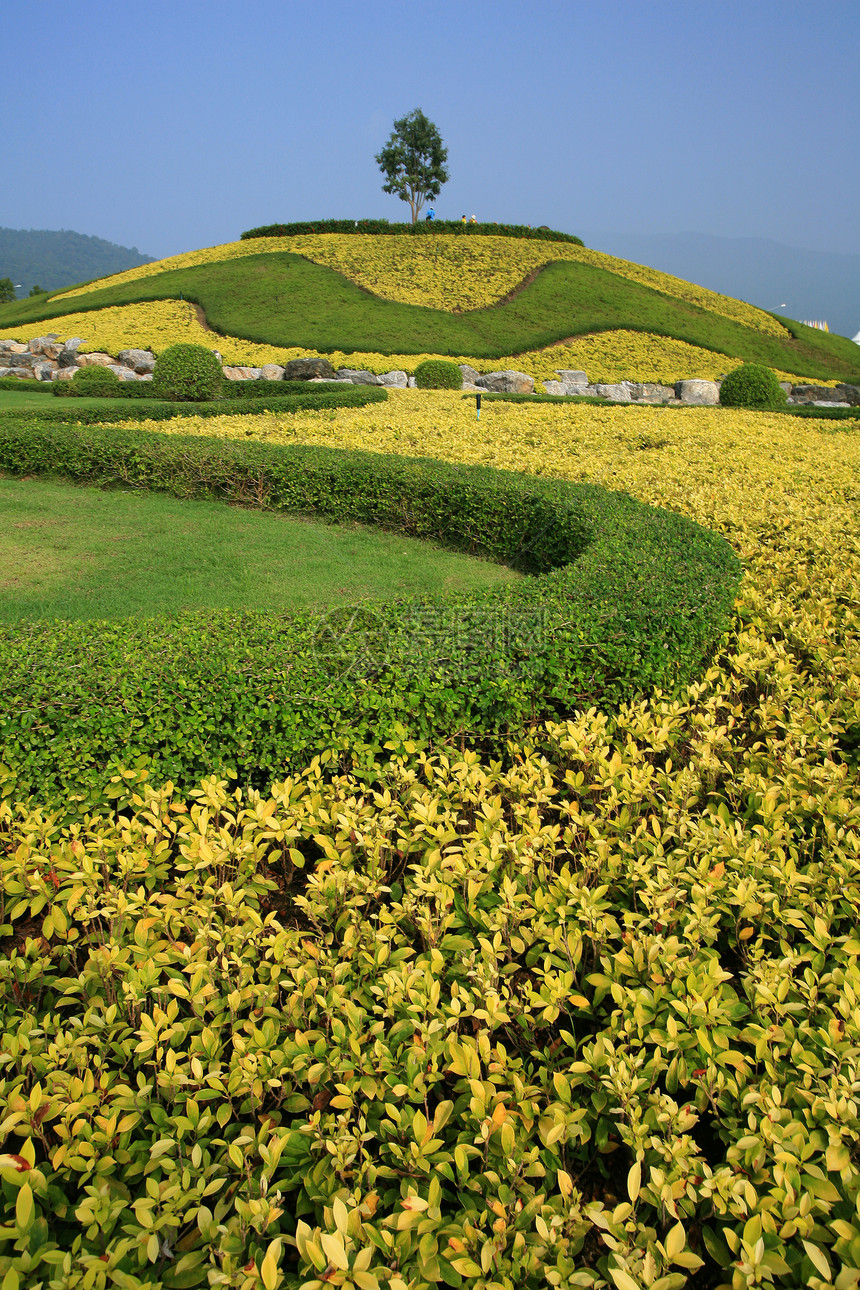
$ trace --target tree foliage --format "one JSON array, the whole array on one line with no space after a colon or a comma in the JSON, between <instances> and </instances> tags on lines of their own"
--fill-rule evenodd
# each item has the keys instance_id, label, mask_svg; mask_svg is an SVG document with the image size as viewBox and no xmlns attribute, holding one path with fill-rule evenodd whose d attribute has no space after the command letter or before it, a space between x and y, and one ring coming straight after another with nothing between
<instances>
[{"instance_id":1,"label":"tree foliage","mask_svg":"<svg viewBox=\"0 0 860 1290\"><path fill-rule=\"evenodd\" d=\"M438 198L441 187L450 178L446 166L448 152L435 125L417 108L406 116L394 122L394 129L386 145L375 158L387 181L383 186L383 192L395 194L410 205L413 225L426 200Z\"/></svg>"},{"instance_id":2,"label":"tree foliage","mask_svg":"<svg viewBox=\"0 0 860 1290\"><path fill-rule=\"evenodd\" d=\"M5 277L0 280L0 303L8 303L16 300L16 294L14 285L10 277Z\"/></svg>"}]
</instances>

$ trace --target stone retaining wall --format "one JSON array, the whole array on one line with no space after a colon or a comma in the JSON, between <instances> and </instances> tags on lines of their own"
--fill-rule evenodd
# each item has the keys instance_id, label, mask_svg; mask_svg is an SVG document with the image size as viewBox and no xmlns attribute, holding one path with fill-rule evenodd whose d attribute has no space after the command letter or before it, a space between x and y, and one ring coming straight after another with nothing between
<instances>
[{"instance_id":1,"label":"stone retaining wall","mask_svg":"<svg viewBox=\"0 0 860 1290\"><path fill-rule=\"evenodd\" d=\"M102 352L80 352L81 338L62 340L54 333L22 343L0 339L0 375L44 381L69 380L80 366L97 365L108 367L123 381L151 381L156 359L152 351L136 349L123 350L115 357ZM719 403L720 381L697 379L681 380L670 386L646 382L590 383L584 370L558 369L553 380L543 381L544 390L551 395L597 396L624 403L713 406ZM306 380L310 383L332 381L397 388L415 387L415 378L398 369L379 375L363 369L333 368L326 358L312 357L292 361L283 366L271 363L257 368L222 365L224 376L230 380ZM463 391L534 393L535 379L528 374L510 369L484 374L462 363ZM790 403L820 406L860 406L860 386L844 385L833 387L782 384ZM220 363L221 354L213 350Z\"/></svg>"}]
</instances>

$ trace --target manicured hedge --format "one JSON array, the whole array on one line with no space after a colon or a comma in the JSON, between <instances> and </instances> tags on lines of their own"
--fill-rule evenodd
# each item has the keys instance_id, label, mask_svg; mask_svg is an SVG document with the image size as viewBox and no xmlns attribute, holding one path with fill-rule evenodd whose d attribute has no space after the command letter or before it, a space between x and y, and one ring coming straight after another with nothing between
<instances>
[{"instance_id":1,"label":"manicured hedge","mask_svg":"<svg viewBox=\"0 0 860 1290\"><path fill-rule=\"evenodd\" d=\"M123 405L113 398L102 400L98 406L73 406L30 409L25 413L16 410L0 411L0 422L17 424L25 415L28 420L42 425L77 424L94 425L122 421L168 420L178 416L213 417L236 414L235 402L229 398L201 404L162 402L154 399L150 393L149 398ZM384 387L354 386L344 382L335 389L313 386L303 392L272 393L271 400L280 412L343 407L359 407L368 403L385 401L389 395Z\"/></svg>"},{"instance_id":2,"label":"manicured hedge","mask_svg":"<svg viewBox=\"0 0 860 1290\"><path fill-rule=\"evenodd\" d=\"M384 219L364 220L341 220L329 219L262 226L242 233L241 240L267 237L330 233L399 235L406 234L428 234L461 233L472 235L490 235L573 243L580 246L585 245L579 237L547 228L482 222L464 225L461 220L419 220L416 224L391 222Z\"/></svg>"},{"instance_id":3,"label":"manicured hedge","mask_svg":"<svg viewBox=\"0 0 860 1290\"><path fill-rule=\"evenodd\" d=\"M4 679L0 737L7 769L5 792L84 806L97 799L111 773L145 760L155 779L189 786L220 767L259 787L312 758L319 747L341 747L350 765L374 758L391 738L484 740L488 747L531 722L599 703L612 706L656 685L670 689L697 673L725 626L739 578L739 564L725 540L682 517L602 489L429 460L142 433L115 427L49 426L32 417L0 420L0 469L17 474L58 474L96 486L135 486L383 527L504 561L534 576L457 601L453 598L381 604L291 618L265 613L194 613L171 620L37 624L0 630L0 665Z\"/></svg>"}]
</instances>

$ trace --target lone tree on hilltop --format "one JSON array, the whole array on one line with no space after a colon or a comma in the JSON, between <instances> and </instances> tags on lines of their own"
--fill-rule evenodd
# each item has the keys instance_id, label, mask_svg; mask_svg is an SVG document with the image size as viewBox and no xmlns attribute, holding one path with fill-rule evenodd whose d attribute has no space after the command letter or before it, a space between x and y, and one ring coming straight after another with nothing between
<instances>
[{"instance_id":1,"label":"lone tree on hilltop","mask_svg":"<svg viewBox=\"0 0 860 1290\"><path fill-rule=\"evenodd\" d=\"M446 164L448 153L437 127L417 108L405 117L394 121L394 129L387 144L375 158L387 181L383 186L383 192L394 194L410 204L413 225L426 200L438 198L441 186L448 181L449 176Z\"/></svg>"}]
</instances>

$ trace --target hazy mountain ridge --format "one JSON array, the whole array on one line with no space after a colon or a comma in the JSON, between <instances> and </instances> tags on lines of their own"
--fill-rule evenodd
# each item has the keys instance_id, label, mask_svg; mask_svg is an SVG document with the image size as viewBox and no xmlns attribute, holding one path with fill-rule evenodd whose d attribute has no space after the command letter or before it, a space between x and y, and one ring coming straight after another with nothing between
<instances>
[{"instance_id":1,"label":"hazy mountain ridge","mask_svg":"<svg viewBox=\"0 0 860 1290\"><path fill-rule=\"evenodd\" d=\"M19 299L27 296L33 284L50 291L154 262L154 257L143 254L135 247L124 247L100 238L67 230L21 230L0 228L0 278L9 277L16 286Z\"/></svg>"},{"instance_id":2,"label":"hazy mountain ridge","mask_svg":"<svg viewBox=\"0 0 860 1290\"><path fill-rule=\"evenodd\" d=\"M793 247L765 238L728 238L696 233L666 234L645 234L579 230L587 245L604 252L648 266L796 320L827 320L830 331L853 338L860 327L860 254L822 252Z\"/></svg>"}]
</instances>

